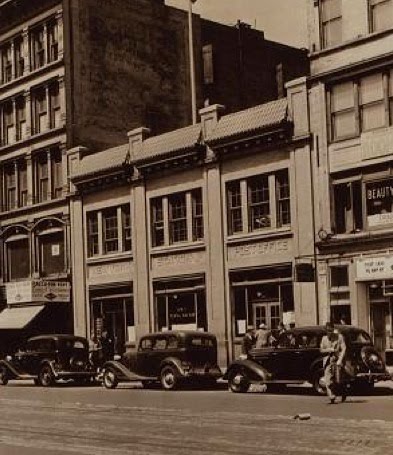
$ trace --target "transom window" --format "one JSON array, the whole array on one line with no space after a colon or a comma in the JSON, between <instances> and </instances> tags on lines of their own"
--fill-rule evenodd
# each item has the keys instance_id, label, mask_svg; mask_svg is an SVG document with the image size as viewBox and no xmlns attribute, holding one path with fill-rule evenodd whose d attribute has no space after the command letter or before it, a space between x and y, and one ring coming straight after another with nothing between
<instances>
[{"instance_id":1,"label":"transom window","mask_svg":"<svg viewBox=\"0 0 393 455\"><path fill-rule=\"evenodd\" d=\"M191 191L173 194L168 196L151 199L151 219L152 241L152 246L163 246L163 245L202 240L204 236L203 207L201 188Z\"/></svg>"},{"instance_id":2,"label":"transom window","mask_svg":"<svg viewBox=\"0 0 393 455\"><path fill-rule=\"evenodd\" d=\"M291 221L290 206L290 191L288 169L270 174L263 174L240 180L228 182L226 189L227 198L228 230L229 235L256 231L271 228L275 228L289 225Z\"/></svg>"},{"instance_id":3,"label":"transom window","mask_svg":"<svg viewBox=\"0 0 393 455\"><path fill-rule=\"evenodd\" d=\"M90 257L126 251L131 251L132 246L131 237L131 225L130 208L129 203L121 206L109 208L97 211L87 213L87 233L88 255Z\"/></svg>"}]
</instances>

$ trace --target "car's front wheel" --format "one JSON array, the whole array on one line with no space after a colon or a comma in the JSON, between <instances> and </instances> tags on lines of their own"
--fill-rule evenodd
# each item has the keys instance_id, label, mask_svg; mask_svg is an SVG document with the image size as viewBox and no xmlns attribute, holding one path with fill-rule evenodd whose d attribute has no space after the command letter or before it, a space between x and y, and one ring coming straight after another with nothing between
<instances>
[{"instance_id":1,"label":"car's front wheel","mask_svg":"<svg viewBox=\"0 0 393 455\"><path fill-rule=\"evenodd\" d=\"M0 369L0 385L7 385L9 378L9 376L7 368L5 366L1 366Z\"/></svg>"},{"instance_id":2,"label":"car's front wheel","mask_svg":"<svg viewBox=\"0 0 393 455\"><path fill-rule=\"evenodd\" d=\"M104 387L108 389L112 389L116 388L118 384L118 380L114 371L110 369L105 369L103 375L103 381Z\"/></svg>"},{"instance_id":3,"label":"car's front wheel","mask_svg":"<svg viewBox=\"0 0 393 455\"><path fill-rule=\"evenodd\" d=\"M169 365L164 367L161 371L160 377L160 381L163 389L166 390L175 390L179 385L179 374L175 367Z\"/></svg>"},{"instance_id":4,"label":"car's front wheel","mask_svg":"<svg viewBox=\"0 0 393 455\"><path fill-rule=\"evenodd\" d=\"M319 368L313 373L312 380L312 385L315 392L319 395L326 395L326 387L324 379L324 370L323 368Z\"/></svg>"},{"instance_id":5,"label":"car's front wheel","mask_svg":"<svg viewBox=\"0 0 393 455\"><path fill-rule=\"evenodd\" d=\"M234 370L229 373L228 380L228 386L231 391L235 393L246 393L248 390L250 386L250 382L246 374L241 370Z\"/></svg>"},{"instance_id":6,"label":"car's front wheel","mask_svg":"<svg viewBox=\"0 0 393 455\"><path fill-rule=\"evenodd\" d=\"M51 368L47 364L40 369L38 380L40 385L44 387L49 387L53 385L55 381Z\"/></svg>"}]
</instances>

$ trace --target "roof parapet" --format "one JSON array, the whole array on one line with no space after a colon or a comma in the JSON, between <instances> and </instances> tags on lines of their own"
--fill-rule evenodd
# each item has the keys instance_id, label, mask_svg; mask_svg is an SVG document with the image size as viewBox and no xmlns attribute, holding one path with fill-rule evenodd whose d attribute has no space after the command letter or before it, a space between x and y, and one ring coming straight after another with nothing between
<instances>
[{"instance_id":1,"label":"roof parapet","mask_svg":"<svg viewBox=\"0 0 393 455\"><path fill-rule=\"evenodd\" d=\"M204 138L207 140L214 130L220 119L222 114L226 107L220 104L219 104L215 104L203 108L198 111L201 117L202 133Z\"/></svg>"},{"instance_id":2,"label":"roof parapet","mask_svg":"<svg viewBox=\"0 0 393 455\"><path fill-rule=\"evenodd\" d=\"M139 127L132 130L127 133L129 141L129 146L130 160L133 161L141 154L144 140L149 137L151 130L145 127Z\"/></svg>"}]
</instances>

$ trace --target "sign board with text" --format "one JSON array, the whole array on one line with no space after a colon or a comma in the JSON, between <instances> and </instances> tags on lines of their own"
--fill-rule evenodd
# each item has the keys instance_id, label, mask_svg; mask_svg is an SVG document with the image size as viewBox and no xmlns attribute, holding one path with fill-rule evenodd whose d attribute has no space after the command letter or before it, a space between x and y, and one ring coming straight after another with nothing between
<instances>
[{"instance_id":1,"label":"sign board with text","mask_svg":"<svg viewBox=\"0 0 393 455\"><path fill-rule=\"evenodd\" d=\"M393 256L388 255L384 256L372 257L358 259L356 263L356 280L359 281L380 280L387 279L393 279Z\"/></svg>"},{"instance_id":2,"label":"sign board with text","mask_svg":"<svg viewBox=\"0 0 393 455\"><path fill-rule=\"evenodd\" d=\"M70 283L66 282L43 280L28 280L30 281L25 281L6 283L6 293L7 303L11 304L35 302L63 302L65 303L70 302Z\"/></svg>"}]
</instances>

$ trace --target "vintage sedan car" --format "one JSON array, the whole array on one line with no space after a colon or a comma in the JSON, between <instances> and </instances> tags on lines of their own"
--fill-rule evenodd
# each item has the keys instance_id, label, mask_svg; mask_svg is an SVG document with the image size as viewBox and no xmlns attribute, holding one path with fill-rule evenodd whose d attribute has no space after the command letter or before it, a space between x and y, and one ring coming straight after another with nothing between
<instances>
[{"instance_id":1,"label":"vintage sedan car","mask_svg":"<svg viewBox=\"0 0 393 455\"><path fill-rule=\"evenodd\" d=\"M323 379L323 357L320 351L320 342L326 331L325 326L311 326L291 329L280 335L273 346L252 349L246 358L238 359L231 363L224 378L228 380L229 389L234 393L247 392L251 383L264 384L272 389L289 384L300 384L306 382L311 383L318 394L322 394L326 392ZM346 366L347 380L355 387L370 390L376 381L389 380L392 378L387 371L383 359L374 348L372 341L368 333L361 329L353 326L339 325L336 329L343 335L347 345Z\"/></svg>"},{"instance_id":2,"label":"vintage sedan car","mask_svg":"<svg viewBox=\"0 0 393 455\"><path fill-rule=\"evenodd\" d=\"M53 334L31 337L27 342L24 348L19 350L13 355L0 360L0 385L6 385L11 379L33 379L35 384L47 387L52 385L59 380L73 380L79 383L87 383L93 380L97 372L89 360L89 347L86 338L63 334Z\"/></svg>"},{"instance_id":3,"label":"vintage sedan car","mask_svg":"<svg viewBox=\"0 0 393 455\"><path fill-rule=\"evenodd\" d=\"M146 335L141 338L136 351L126 352L119 361L109 361L104 364L103 379L104 386L109 389L115 388L119 382L134 381L140 381L146 387L160 382L163 389L168 390L175 389L185 382L194 382L214 384L222 375L217 363L217 341L214 335L206 332L188 331L169 331Z\"/></svg>"}]
</instances>

